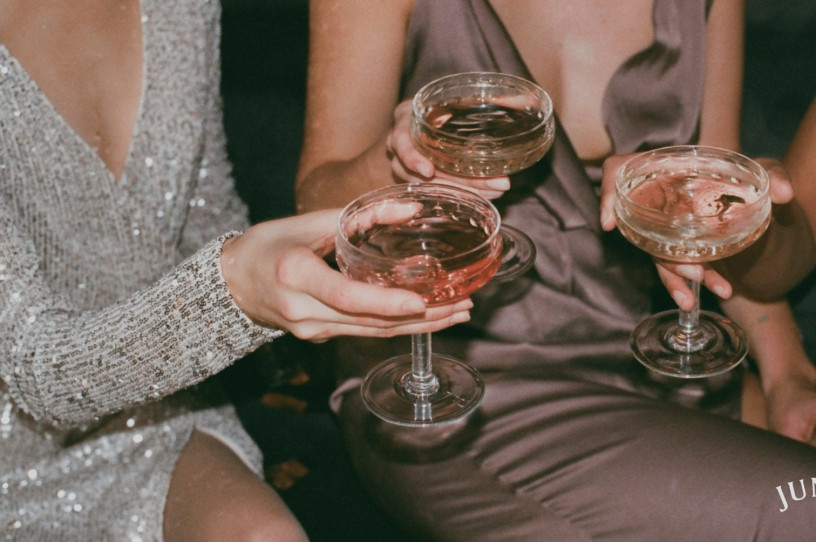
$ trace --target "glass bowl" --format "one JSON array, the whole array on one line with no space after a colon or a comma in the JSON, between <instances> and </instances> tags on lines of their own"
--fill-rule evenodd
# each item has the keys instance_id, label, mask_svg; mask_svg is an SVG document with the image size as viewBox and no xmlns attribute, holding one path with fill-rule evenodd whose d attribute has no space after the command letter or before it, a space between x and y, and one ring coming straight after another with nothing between
<instances>
[{"instance_id":1,"label":"glass bowl","mask_svg":"<svg viewBox=\"0 0 816 542\"><path fill-rule=\"evenodd\" d=\"M471 72L446 76L429 83L418 91L413 98L411 135L415 145L439 169L457 175L473 177L492 177L510 175L531 166L545 155L552 145L555 131L552 100L540 86L523 78L507 74L488 72Z\"/></svg>"}]
</instances>

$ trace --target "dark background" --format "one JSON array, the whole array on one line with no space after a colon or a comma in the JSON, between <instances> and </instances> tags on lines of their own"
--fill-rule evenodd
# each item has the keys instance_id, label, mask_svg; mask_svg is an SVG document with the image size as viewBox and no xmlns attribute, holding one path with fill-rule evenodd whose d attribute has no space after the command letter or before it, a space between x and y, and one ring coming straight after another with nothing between
<instances>
[{"instance_id":1,"label":"dark background","mask_svg":"<svg viewBox=\"0 0 816 542\"><path fill-rule=\"evenodd\" d=\"M285 336L257 352L222 375L247 429L264 451L268 477L298 517L312 540L399 541L407 537L381 514L360 486L347 459L335 420L327 407L327 397L334 385L331 360L320 349ZM248 203L253 222L294 213L293 188L302 135L308 37L308 0L223 0L223 37L222 41L224 114L230 155L239 192ZM744 90L742 139L747 155L781 157L806 107L816 94L816 3L812 0L747 0L746 86ZM806 287L797 293L797 314L812 356L816 359L816 288ZM304 469L287 475L284 466L293 462Z\"/></svg>"},{"instance_id":2,"label":"dark background","mask_svg":"<svg viewBox=\"0 0 816 542\"><path fill-rule=\"evenodd\" d=\"M330 359L326 359L319 348L286 335L249 356L221 375L245 426L264 452L267 477L297 516L313 542L328 540L381 541L398 542L404 538L400 530L383 516L362 489L347 458L333 414L329 411L327 399L334 385ZM293 188L302 138L308 40L308 2L304 0L222 0L222 89L228 148L239 193L248 204L252 222L294 214ZM287 464L301 469L287 475Z\"/></svg>"}]
</instances>

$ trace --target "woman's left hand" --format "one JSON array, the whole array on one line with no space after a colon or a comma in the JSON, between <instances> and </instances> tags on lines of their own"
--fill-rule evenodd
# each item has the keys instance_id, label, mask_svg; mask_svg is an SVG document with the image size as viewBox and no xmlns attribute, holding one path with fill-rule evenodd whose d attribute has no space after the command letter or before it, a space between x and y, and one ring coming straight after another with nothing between
<instances>
[{"instance_id":1,"label":"woman's left hand","mask_svg":"<svg viewBox=\"0 0 816 542\"><path fill-rule=\"evenodd\" d=\"M414 145L410 134L411 126L411 100L399 103L394 112L394 126L388 136L386 144L387 149L392 158L392 171L396 178L406 182L436 182L458 186L476 193L487 199L496 199L505 193L510 187L510 180L508 176L489 178L480 178L457 176L436 169L431 161L420 152Z\"/></svg>"},{"instance_id":2,"label":"woman's left hand","mask_svg":"<svg viewBox=\"0 0 816 542\"><path fill-rule=\"evenodd\" d=\"M340 335L383 337L436 331L468 320L472 302L467 299L441 306L427 307L419 294L398 288L389 288L352 280L329 266L323 258L333 250L339 209L314 212L260 223L250 228L243 235L228 239L223 248L221 256L222 271L234 301L249 318L261 325L286 330L301 339L318 342Z\"/></svg>"}]
</instances>

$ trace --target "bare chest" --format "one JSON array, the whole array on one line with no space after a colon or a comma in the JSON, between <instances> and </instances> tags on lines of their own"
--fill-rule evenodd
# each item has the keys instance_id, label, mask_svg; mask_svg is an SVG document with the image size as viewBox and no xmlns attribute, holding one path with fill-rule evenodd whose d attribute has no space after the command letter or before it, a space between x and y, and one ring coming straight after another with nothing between
<instances>
[{"instance_id":1,"label":"bare chest","mask_svg":"<svg viewBox=\"0 0 816 542\"><path fill-rule=\"evenodd\" d=\"M92 147L116 177L121 173L126 159L141 94L142 46L140 13L138 0L4 0L0 9L0 41L14 55L66 122Z\"/></svg>"},{"instance_id":2,"label":"bare chest","mask_svg":"<svg viewBox=\"0 0 816 542\"><path fill-rule=\"evenodd\" d=\"M490 0L493 7L505 26L532 75L551 95L561 121L580 157L587 161L600 160L610 152L611 145L602 122L601 106L605 89L616 70L629 58L650 45L654 38L652 18L653 0L571 0L567 2L552 0Z\"/></svg>"}]
</instances>

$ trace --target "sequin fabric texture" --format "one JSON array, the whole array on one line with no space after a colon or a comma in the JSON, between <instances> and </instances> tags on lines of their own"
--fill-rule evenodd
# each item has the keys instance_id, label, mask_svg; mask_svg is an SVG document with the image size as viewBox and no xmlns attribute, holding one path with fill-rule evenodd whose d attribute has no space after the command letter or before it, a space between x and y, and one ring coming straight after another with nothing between
<instances>
[{"instance_id":1,"label":"sequin fabric texture","mask_svg":"<svg viewBox=\"0 0 816 542\"><path fill-rule=\"evenodd\" d=\"M230 407L205 380L248 352L281 334L255 325L233 303L220 272L218 257L224 233L245 227L246 209L233 190L221 121L219 47L220 5L209 0L142 1L144 74L141 104L124 173L117 180L95 153L60 116L19 63L0 43L0 244L0 541L116 540L160 541L164 500L176 460L195 427L220 436L259 472L260 454Z\"/></svg>"}]
</instances>

